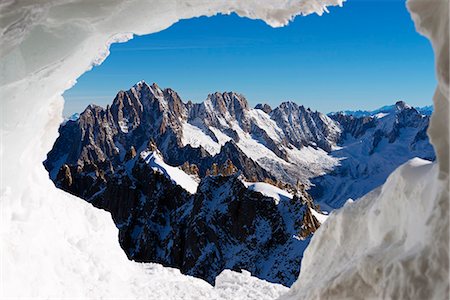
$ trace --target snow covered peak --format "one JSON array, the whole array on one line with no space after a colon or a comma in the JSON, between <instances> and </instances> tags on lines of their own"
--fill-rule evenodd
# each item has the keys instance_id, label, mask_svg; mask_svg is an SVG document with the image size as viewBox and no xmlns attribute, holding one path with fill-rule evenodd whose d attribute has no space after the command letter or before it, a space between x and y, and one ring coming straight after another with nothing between
<instances>
[{"instance_id":1,"label":"snow covered peak","mask_svg":"<svg viewBox=\"0 0 450 300\"><path fill-rule=\"evenodd\" d=\"M67 117L64 117L64 119L62 123L62 125L63 125L69 121L77 121L79 119L80 115L79 113L75 113Z\"/></svg>"},{"instance_id":2,"label":"snow covered peak","mask_svg":"<svg viewBox=\"0 0 450 300\"><path fill-rule=\"evenodd\" d=\"M217 92L208 95L207 99L212 103L213 107L219 111L220 113L224 114L228 112L232 116L243 113L241 112L249 109L248 103L244 96L239 94L235 92L227 92L219 93L221 92Z\"/></svg>"},{"instance_id":3,"label":"snow covered peak","mask_svg":"<svg viewBox=\"0 0 450 300\"><path fill-rule=\"evenodd\" d=\"M395 104L396 109L399 110L409 109L412 107L410 106L403 101L397 101Z\"/></svg>"},{"instance_id":4,"label":"snow covered peak","mask_svg":"<svg viewBox=\"0 0 450 300\"><path fill-rule=\"evenodd\" d=\"M336 144L339 139L341 132L341 130L338 123L321 113L302 106L290 101L282 103L270 113L271 117L283 131L289 142L298 148L301 148L308 145L321 148L329 152Z\"/></svg>"},{"instance_id":5,"label":"snow covered peak","mask_svg":"<svg viewBox=\"0 0 450 300\"><path fill-rule=\"evenodd\" d=\"M145 84L147 83L143 80L138 81L135 85L132 86L136 88Z\"/></svg>"},{"instance_id":6,"label":"snow covered peak","mask_svg":"<svg viewBox=\"0 0 450 300\"><path fill-rule=\"evenodd\" d=\"M364 117L375 116L381 113L386 114L397 112L407 109L409 109L413 108L413 107L409 105L404 101L400 100L395 103L396 104L390 105L386 105L379 108L371 111L367 110L348 110L336 112L332 112L328 114L329 116L341 114L342 115L347 115L359 118L360 117ZM422 109L429 112L430 110L430 106L425 106L427 107L419 108L414 108L420 111ZM427 113L423 114L427 115Z\"/></svg>"}]
</instances>

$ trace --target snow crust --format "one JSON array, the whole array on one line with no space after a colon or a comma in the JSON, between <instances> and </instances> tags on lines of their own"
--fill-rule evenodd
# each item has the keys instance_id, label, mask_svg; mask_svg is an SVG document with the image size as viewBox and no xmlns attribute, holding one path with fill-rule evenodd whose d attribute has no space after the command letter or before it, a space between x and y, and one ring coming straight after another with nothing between
<instances>
[{"instance_id":1,"label":"snow crust","mask_svg":"<svg viewBox=\"0 0 450 300\"><path fill-rule=\"evenodd\" d=\"M163 159L161 154L155 151L146 150L140 153L141 158L149 165L152 169L161 173L176 184L180 186L190 193L195 194L198 188L198 184L192 177L187 174L182 170L176 167L171 166L165 163Z\"/></svg>"},{"instance_id":2,"label":"snow crust","mask_svg":"<svg viewBox=\"0 0 450 300\"><path fill-rule=\"evenodd\" d=\"M42 162L57 136L57 130L62 120L63 92L75 84L77 78L96 64L100 64L107 56L110 43L124 42L136 34L147 34L163 30L178 20L204 15L235 12L253 19L262 19L272 26L283 26L297 14L324 13L326 5L341 4L342 0L291 0L271 1L267 0L213 1L189 0L185 1L139 0L124 1L120 0L98 1L79 0L41 1L15 1L8 0L0 2L0 37L3 43L0 48L1 146L1 208L0 245L2 256L1 298L75 298L212 299L269 299L277 296L275 285L237 274L228 273L227 278L233 278L233 284L224 284L222 292L203 281L182 275L178 271L155 265L142 265L128 261L117 241L117 231L109 214L55 188L44 169Z\"/></svg>"},{"instance_id":3,"label":"snow crust","mask_svg":"<svg viewBox=\"0 0 450 300\"><path fill-rule=\"evenodd\" d=\"M328 215L321 213L320 213L313 209L310 209L311 212L314 217L322 224L328 219Z\"/></svg>"}]
</instances>

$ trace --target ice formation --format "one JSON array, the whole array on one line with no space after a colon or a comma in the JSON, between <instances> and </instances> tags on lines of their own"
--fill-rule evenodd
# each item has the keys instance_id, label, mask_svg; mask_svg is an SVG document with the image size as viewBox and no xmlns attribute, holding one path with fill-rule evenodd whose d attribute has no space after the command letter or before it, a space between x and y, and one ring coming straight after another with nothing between
<instances>
[{"instance_id":1,"label":"ice formation","mask_svg":"<svg viewBox=\"0 0 450 300\"><path fill-rule=\"evenodd\" d=\"M154 0L68 1L7 1L0 3L1 40L0 55L1 137L1 215L0 244L2 256L1 297L43 297L66 298L70 297L109 298L203 298L260 299L277 297L284 289L253 278L246 274L225 273L223 282L214 288L200 280L181 275L175 270L155 265L142 265L129 262L119 247L113 222L107 214L55 188L41 164L56 137L63 105L62 93L73 85L79 76L106 58L110 43L127 41L133 34L147 34L162 30L180 19L235 11L242 16L264 20L272 26L283 26L296 14L323 13L328 5L342 4L342 0L236 0L203 1L199 0L173 1ZM323 227L315 237L301 272L313 268L318 275L334 266L333 275L340 268L345 273L331 281L329 276L319 277L318 282L307 281L295 285L289 297L297 298L303 295L330 295L333 289L354 297L364 294L389 297L402 296L395 293L407 288L408 295L420 296L419 289L424 289L437 298L448 293L447 280L442 281L442 275L448 275L448 177L449 168L448 149L449 142L448 1L409 0L409 9L419 31L431 39L435 52L439 84L434 97L435 108L429 133L438 155L438 165L430 166L414 161L398 170L389 180L380 195L369 195L356 206L349 205L331 216L325 224L347 223L345 216L352 210L379 208L371 211L382 218L390 215L383 204L388 200L405 209L397 213L395 221L385 224L392 231L377 227L375 221L369 226L362 226L361 230L375 230L371 244L357 243L349 254L357 253L356 257L339 252L340 260L331 266L312 255L313 249L324 241L323 237L337 235L341 239L347 239L329 225ZM416 220L424 227L414 234L422 239L410 237L409 220ZM426 268L424 276L414 277L416 284L412 285L407 280L415 275L414 266ZM392 265L390 272L379 272L385 268L370 268L386 262ZM404 188L418 182L415 194L408 193ZM391 239L393 246L388 248L385 241L376 242L376 238ZM381 259L377 251L383 251L385 258ZM403 240L404 247L395 247ZM376 203L367 204L369 197ZM421 191L420 186L432 188ZM333 286L324 285L327 279ZM399 253L407 248L409 252Z\"/></svg>"}]
</instances>

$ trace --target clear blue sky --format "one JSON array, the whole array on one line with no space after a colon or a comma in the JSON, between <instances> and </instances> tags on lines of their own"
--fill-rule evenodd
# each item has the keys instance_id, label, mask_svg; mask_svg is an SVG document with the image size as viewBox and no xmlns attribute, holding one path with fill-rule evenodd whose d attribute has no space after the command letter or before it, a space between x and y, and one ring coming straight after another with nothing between
<instances>
[{"instance_id":1,"label":"clear blue sky","mask_svg":"<svg viewBox=\"0 0 450 300\"><path fill-rule=\"evenodd\" d=\"M284 28L272 28L262 22L238 17L237 15L206 17L180 21L164 31L146 36L138 36L126 43L112 45L110 55L103 64L83 75L75 86L64 94L66 102L64 115L80 112L91 102L104 106L112 101L118 91L129 89L133 84L142 79L149 83L156 82L161 88L170 87L179 93L183 101L202 102L209 93L217 91L234 91L244 94L252 106L263 101L273 106L288 99L320 111L325 112L347 109L371 109L393 103L399 99L416 106L430 105L436 81L434 72L432 48L428 41L417 33L406 9L404 0L348 0L343 8L331 7L329 15L298 17Z\"/></svg>"}]
</instances>

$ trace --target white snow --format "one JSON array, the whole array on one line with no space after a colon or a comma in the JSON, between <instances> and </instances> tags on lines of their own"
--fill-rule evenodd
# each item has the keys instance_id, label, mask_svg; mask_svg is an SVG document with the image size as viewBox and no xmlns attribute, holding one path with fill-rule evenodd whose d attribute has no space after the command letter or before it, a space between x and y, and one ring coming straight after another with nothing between
<instances>
[{"instance_id":1,"label":"white snow","mask_svg":"<svg viewBox=\"0 0 450 300\"><path fill-rule=\"evenodd\" d=\"M245 299L264 300L275 299L289 290L288 288L279 284L269 284L264 281L251 276L250 272L242 270L242 273L237 273L230 270L225 270L215 279L215 288L218 292L220 297L223 299Z\"/></svg>"},{"instance_id":2,"label":"white snow","mask_svg":"<svg viewBox=\"0 0 450 300\"><path fill-rule=\"evenodd\" d=\"M340 0L225 1L144 1L63 1L2 1L0 13L2 46L0 50L1 144L1 211L0 244L2 259L1 298L135 298L158 299L246 299L266 290L254 284L244 287L248 281L236 279L236 286L221 291L200 280L181 275L173 269L137 264L127 260L117 241L117 233L109 214L55 188L41 164L57 136L57 130L62 120L63 92L75 84L76 78L108 57L110 43L127 41L134 34L146 34L162 30L180 19L236 11L242 16L264 20L272 26L284 25L296 14L323 13L326 5L340 4ZM400 293L431 292L424 299L448 297L448 245L449 101L448 38L448 1L408 0L408 7L418 30L431 39L435 53L438 84L434 97L434 111L428 133L437 153L439 165L407 168L409 176L399 177L392 194L387 192L369 201L357 201L331 216L314 237L303 262L301 280L293 287L291 296L309 293L328 294L335 286L334 292L348 293L355 298L373 295L377 298L400 298ZM362 217L355 220L363 229L351 225L345 235L333 235L333 227L342 234L341 228L354 219L349 214L353 207L364 216L370 212L363 205L380 208L370 211L378 214L385 223L360 224ZM332 247L347 245L348 254L337 249L336 265L330 265L330 251L321 255L326 247L317 247L321 242ZM408 227L413 219L424 227L413 233ZM384 219L393 209L398 214L392 219ZM333 236L338 239L326 242L325 236ZM408 240L405 249L401 248L402 239ZM306 274L316 277L314 281L305 278ZM331 274L338 274L333 282L329 280ZM422 241L414 247L409 242ZM395 206L386 208L387 201ZM358 237L370 243L366 246ZM269 290L275 285L266 283ZM391 247L385 247L391 238Z\"/></svg>"},{"instance_id":3,"label":"white snow","mask_svg":"<svg viewBox=\"0 0 450 300\"><path fill-rule=\"evenodd\" d=\"M239 140L237 144L240 149L249 157L256 161L262 158L269 158L274 161L278 162L282 164L288 164L284 160L279 157L262 143L255 139L248 133L243 130L237 123L236 121L233 121L233 125L232 128L237 132L239 136Z\"/></svg>"},{"instance_id":4,"label":"white snow","mask_svg":"<svg viewBox=\"0 0 450 300\"><path fill-rule=\"evenodd\" d=\"M140 153L141 158L145 160L145 161L152 169L161 173L173 182L180 186L190 193L195 194L198 187L198 183L190 176L180 169L166 164L163 159L161 155L156 151L145 150Z\"/></svg>"},{"instance_id":5,"label":"white snow","mask_svg":"<svg viewBox=\"0 0 450 300\"><path fill-rule=\"evenodd\" d=\"M209 127L209 131L210 130L213 132L217 139L220 145L224 145L227 142L231 140L231 138L225 134L223 133L218 129L213 127Z\"/></svg>"},{"instance_id":6,"label":"white snow","mask_svg":"<svg viewBox=\"0 0 450 300\"><path fill-rule=\"evenodd\" d=\"M123 120L118 121L119 126L122 132L124 133L128 133L129 131L128 123L128 119L124 118L123 119Z\"/></svg>"},{"instance_id":7,"label":"white snow","mask_svg":"<svg viewBox=\"0 0 450 300\"><path fill-rule=\"evenodd\" d=\"M375 115L374 117L378 119L384 118L385 117L389 115L389 113L385 113L381 112L376 114Z\"/></svg>"},{"instance_id":8,"label":"white snow","mask_svg":"<svg viewBox=\"0 0 450 300\"><path fill-rule=\"evenodd\" d=\"M448 181L438 181L439 168L437 164L416 158L411 160L396 170L382 187L332 213L327 220L316 232L305 252L299 278L290 291L283 299L322 299L335 298L340 299L355 298L362 295L366 298L401 299L446 299L448 295L448 243L449 239L448 192Z\"/></svg>"},{"instance_id":9,"label":"white snow","mask_svg":"<svg viewBox=\"0 0 450 300\"><path fill-rule=\"evenodd\" d=\"M190 145L195 148L202 146L206 151L212 155L219 153L222 145L224 144L223 140L218 142L216 142L200 128L192 124L185 122L183 124L183 128L182 141L183 145Z\"/></svg>"},{"instance_id":10,"label":"white snow","mask_svg":"<svg viewBox=\"0 0 450 300\"><path fill-rule=\"evenodd\" d=\"M264 195L265 196L273 198L276 202L277 204L281 201L286 200L294 198L293 197L290 193L270 184L262 182L248 182L242 181L245 186L250 190L252 190L260 193Z\"/></svg>"},{"instance_id":11,"label":"white snow","mask_svg":"<svg viewBox=\"0 0 450 300\"><path fill-rule=\"evenodd\" d=\"M262 129L273 139L278 142L281 142L282 138L284 135L283 131L279 128L275 121L271 119L269 115L263 111L259 109L250 109L249 114L251 118L255 123L256 125Z\"/></svg>"},{"instance_id":12,"label":"white snow","mask_svg":"<svg viewBox=\"0 0 450 300\"><path fill-rule=\"evenodd\" d=\"M260 193L265 196L270 197L274 199L276 204L280 204L280 201L285 201L293 198L293 195L288 192L270 184L262 182L248 182L242 181L245 186L249 189ZM329 216L322 213L320 213L313 209L310 209L311 212L322 225L327 219Z\"/></svg>"},{"instance_id":13,"label":"white snow","mask_svg":"<svg viewBox=\"0 0 450 300\"><path fill-rule=\"evenodd\" d=\"M313 209L310 209L310 211L317 220L322 224L326 221L329 216L324 214L320 213Z\"/></svg>"}]
</instances>

